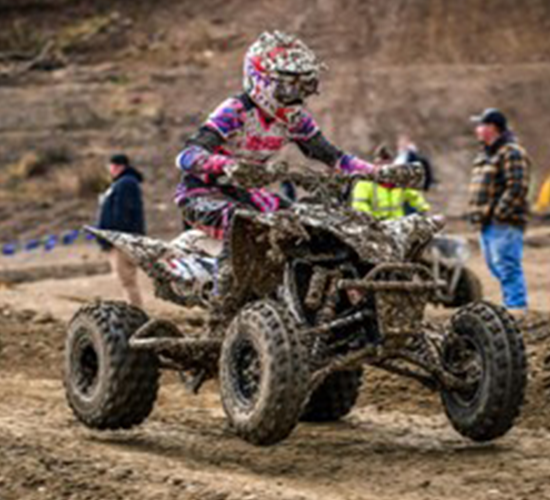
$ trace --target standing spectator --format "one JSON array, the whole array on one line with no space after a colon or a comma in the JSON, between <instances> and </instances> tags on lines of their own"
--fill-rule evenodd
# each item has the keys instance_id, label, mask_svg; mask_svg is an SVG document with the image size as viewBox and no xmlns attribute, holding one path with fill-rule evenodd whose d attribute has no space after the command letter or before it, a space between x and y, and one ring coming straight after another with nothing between
<instances>
[{"instance_id":1,"label":"standing spectator","mask_svg":"<svg viewBox=\"0 0 550 500\"><path fill-rule=\"evenodd\" d=\"M398 137L397 146L398 152L396 160L396 164L401 164L420 163L424 169L425 179L422 189L423 191L428 192L432 186L436 183L432 163L427 157L419 152L416 145L407 134L402 134Z\"/></svg>"},{"instance_id":2,"label":"standing spectator","mask_svg":"<svg viewBox=\"0 0 550 500\"><path fill-rule=\"evenodd\" d=\"M109 171L112 178L112 183L107 191L100 197L100 212L98 226L101 229L145 235L145 221L141 187L143 176L132 166L128 157L121 153L110 158ZM127 296L129 303L138 307L142 307L142 299L137 280L137 265L121 251L113 247L109 243L99 241L104 251L108 251L111 266L118 278Z\"/></svg>"},{"instance_id":3,"label":"standing spectator","mask_svg":"<svg viewBox=\"0 0 550 500\"><path fill-rule=\"evenodd\" d=\"M497 109L487 109L479 116L471 118L477 123L475 131L482 148L474 163L470 187L469 219L481 232L481 246L488 266L492 274L500 281L504 305L512 312L520 316L527 310L528 305L527 290L522 266L523 250L523 238L528 216L528 199L529 173L531 162L526 152L517 142L509 128L505 115Z\"/></svg>"}]
</instances>

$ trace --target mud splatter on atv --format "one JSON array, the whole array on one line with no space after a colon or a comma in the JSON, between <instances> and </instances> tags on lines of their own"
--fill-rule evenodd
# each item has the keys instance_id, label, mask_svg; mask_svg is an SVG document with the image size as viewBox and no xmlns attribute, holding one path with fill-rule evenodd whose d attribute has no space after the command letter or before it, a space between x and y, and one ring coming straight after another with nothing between
<instances>
[{"instance_id":1,"label":"mud splatter on atv","mask_svg":"<svg viewBox=\"0 0 550 500\"><path fill-rule=\"evenodd\" d=\"M183 306L199 304L217 314L216 330L192 339L176 326L146 316L143 312L119 303L101 303L83 307L70 324L66 352L65 382L68 400L76 416L88 426L101 429L127 428L142 422L153 408L160 368L186 372L195 392L206 379L219 373L222 402L229 422L237 434L253 444L270 445L286 438L302 418L309 420L341 419L354 406L364 367L371 366L412 378L441 394L443 407L453 426L463 435L481 442L501 437L512 427L522 407L526 378L526 364L522 337L513 319L502 309L486 302L475 302L458 310L447 325L437 327L424 319L425 304L444 286L422 261L423 252L443 225L443 218L415 215L394 221L380 222L339 205L336 196L343 180L302 174L291 179L313 193L307 201L269 215L241 209L236 212L230 233L229 256L221 265L214 256L184 241L167 243L131 235L92 231L132 257L154 281L158 295ZM218 272L224 276L223 298L217 297Z\"/></svg>"}]
</instances>

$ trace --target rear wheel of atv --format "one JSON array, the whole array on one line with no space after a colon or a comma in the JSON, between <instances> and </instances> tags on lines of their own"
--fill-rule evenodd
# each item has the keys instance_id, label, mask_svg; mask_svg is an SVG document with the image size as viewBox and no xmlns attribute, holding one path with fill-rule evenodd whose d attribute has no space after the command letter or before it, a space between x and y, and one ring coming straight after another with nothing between
<instances>
[{"instance_id":1,"label":"rear wheel of atv","mask_svg":"<svg viewBox=\"0 0 550 500\"><path fill-rule=\"evenodd\" d=\"M503 308L484 302L479 302L466 307L457 313L451 321L455 339L448 338L444 346L444 357L447 368L458 377L465 377L468 372L475 382L468 390L458 391L443 390L442 399L447 415L455 429L461 434L475 441L489 441L504 435L513 425L523 404L526 381L526 360L522 336L513 318Z\"/></svg>"},{"instance_id":2,"label":"rear wheel of atv","mask_svg":"<svg viewBox=\"0 0 550 500\"><path fill-rule=\"evenodd\" d=\"M67 400L76 417L89 427L99 429L128 429L143 422L151 412L157 395L159 371L157 358L151 354L131 350L128 345L128 341L132 334L149 319L147 315L139 309L121 302L103 302L84 306L76 314L70 322L65 349L65 365L64 382Z\"/></svg>"},{"instance_id":3,"label":"rear wheel of atv","mask_svg":"<svg viewBox=\"0 0 550 500\"><path fill-rule=\"evenodd\" d=\"M481 301L483 298L483 291L482 284L478 276L470 269L464 267L461 271L452 300L451 300L444 304L446 307L455 308L464 306L471 303Z\"/></svg>"},{"instance_id":4,"label":"rear wheel of atv","mask_svg":"<svg viewBox=\"0 0 550 500\"><path fill-rule=\"evenodd\" d=\"M331 422L336 421L344 417L351 411L357 400L362 382L363 370L360 369L356 370L340 371L330 374L324 381L312 394L307 404L301 417L301 421L312 422Z\"/></svg>"},{"instance_id":5,"label":"rear wheel of atv","mask_svg":"<svg viewBox=\"0 0 550 500\"><path fill-rule=\"evenodd\" d=\"M220 373L221 399L230 424L239 436L255 445L270 445L285 439L293 430L299 419L307 391L308 373L304 349L295 334L293 321L278 305L270 301L259 301L245 308L233 319L223 343L220 361Z\"/></svg>"}]
</instances>

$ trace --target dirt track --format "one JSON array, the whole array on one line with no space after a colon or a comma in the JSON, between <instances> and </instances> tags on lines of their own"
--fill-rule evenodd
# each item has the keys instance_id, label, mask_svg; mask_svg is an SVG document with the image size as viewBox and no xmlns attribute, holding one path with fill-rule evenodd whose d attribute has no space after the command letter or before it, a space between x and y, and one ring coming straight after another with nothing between
<instances>
[{"instance_id":1,"label":"dirt track","mask_svg":"<svg viewBox=\"0 0 550 500\"><path fill-rule=\"evenodd\" d=\"M226 427L213 383L200 396L189 396L175 377L165 376L157 408L144 426L131 432L95 433L77 424L65 404L60 378L64 324L48 313L48 309L64 320L82 299L105 291L116 294L109 276L34 283L0 291L0 301L12 303L0 309L0 499L209 499L396 499L505 499L550 498L548 475L550 457L550 406L543 396L539 366L549 342L548 314L544 311L530 315L525 328L531 357L531 382L528 401L520 424L507 437L489 445L475 445L456 435L440 412L437 398L406 381L375 372L368 373L359 406L344 422L334 425L300 425L290 439L275 448L256 448L239 441ZM528 270L531 279L545 257L545 248L530 248ZM548 284L536 278L532 288L535 303L542 304ZM496 288L486 279L488 295L495 297ZM201 320L193 313L191 323L195 329ZM481 272L479 256L472 263ZM151 301L151 308L157 311L161 304ZM162 309L162 314L174 314L174 310Z\"/></svg>"},{"instance_id":2,"label":"dirt track","mask_svg":"<svg viewBox=\"0 0 550 500\"><path fill-rule=\"evenodd\" d=\"M242 56L249 43L264 29L282 28L300 34L331 67L322 82L322 96L312 101L312 109L328 137L344 149L366 156L381 142L392 144L397 134L409 131L434 161L440 186L430 196L433 206L455 216L464 212L470 161L476 148L467 116L493 105L505 110L534 159L539 176L548 170L550 114L548 83L550 76L550 2L545 0L485 2L481 0L392 2L380 0L178 1L94 0L0 0L0 229L0 241L26 240L89 223L97 205L95 193L84 200L78 190L80 174L102 165L113 151L126 151L145 172L148 226L159 232L179 230L182 222L170 203L178 173L171 165L183 142L221 100L241 89ZM533 313L524 326L530 354L530 384L527 402L520 424L503 439L491 445L477 446L459 437L445 421L436 398L410 382L369 371L358 408L341 425L300 425L290 439L275 448L258 449L239 441L226 428L214 385L192 398L173 377L165 377L157 408L143 427L128 433L94 433L77 424L64 401L61 377L64 324L82 302L98 297L113 298L120 295L110 276L77 277L69 265L97 270L103 265L91 249L68 247L36 260L12 257L0 280L0 500L48 499L52 500L171 499L217 500L460 499L550 499L550 390L545 394L540 371L541 360L550 348L550 321L548 255L550 234L545 234L525 255ZM68 65L51 71L19 71L53 39L66 48ZM38 176L19 168L28 152L59 160ZM489 298L499 300L496 288L477 254L472 263L484 281ZM174 309L148 296L147 305L154 314L175 315ZM201 318L194 312L184 318L198 329Z\"/></svg>"}]
</instances>

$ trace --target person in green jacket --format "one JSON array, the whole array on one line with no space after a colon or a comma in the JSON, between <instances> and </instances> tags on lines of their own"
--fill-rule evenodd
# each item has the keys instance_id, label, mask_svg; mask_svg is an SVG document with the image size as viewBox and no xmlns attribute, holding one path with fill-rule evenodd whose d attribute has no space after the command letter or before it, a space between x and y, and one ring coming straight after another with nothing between
<instances>
[{"instance_id":1,"label":"person in green jacket","mask_svg":"<svg viewBox=\"0 0 550 500\"><path fill-rule=\"evenodd\" d=\"M430 211L430 206L420 191L415 189L401 188L391 184L379 184L369 181L360 180L353 186L351 204L354 209L372 214L376 218L384 220L403 217L407 214L406 209L407 206L420 213ZM381 165L391 162L392 157L386 147L380 147L377 152L376 157L376 164Z\"/></svg>"}]
</instances>

